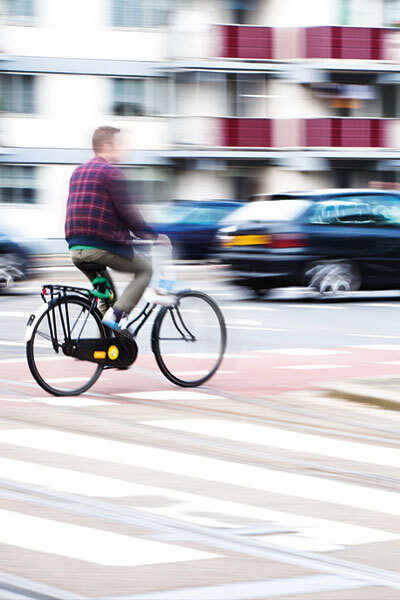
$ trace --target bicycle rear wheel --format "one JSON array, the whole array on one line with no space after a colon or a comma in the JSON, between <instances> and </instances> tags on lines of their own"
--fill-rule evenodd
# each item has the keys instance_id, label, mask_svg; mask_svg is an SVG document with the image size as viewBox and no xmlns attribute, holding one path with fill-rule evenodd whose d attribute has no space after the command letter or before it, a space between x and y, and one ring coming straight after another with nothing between
<instances>
[{"instance_id":1,"label":"bicycle rear wheel","mask_svg":"<svg viewBox=\"0 0 400 600\"><path fill-rule=\"evenodd\" d=\"M175 384L184 387L194 387L202 385L214 375L222 361L226 346L226 328L224 318L221 311L215 301L205 293L191 290L179 293L176 306L161 308L155 320L152 332L152 347L158 366L166 378Z\"/></svg>"},{"instance_id":2,"label":"bicycle rear wheel","mask_svg":"<svg viewBox=\"0 0 400 600\"><path fill-rule=\"evenodd\" d=\"M34 328L31 338L27 343L27 359L30 370L35 380L45 391L56 396L76 396L86 391L97 381L104 367L95 363L79 360L66 354L65 351L69 328L71 339L100 338L107 337L97 310L90 311L90 303L74 295L54 301L39 318Z\"/></svg>"}]
</instances>

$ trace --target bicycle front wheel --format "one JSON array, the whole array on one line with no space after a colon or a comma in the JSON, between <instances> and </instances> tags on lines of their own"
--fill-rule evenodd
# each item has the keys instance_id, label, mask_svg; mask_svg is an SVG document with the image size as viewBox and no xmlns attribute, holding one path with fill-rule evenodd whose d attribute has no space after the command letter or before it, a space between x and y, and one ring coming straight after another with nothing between
<instances>
[{"instance_id":1,"label":"bicycle front wheel","mask_svg":"<svg viewBox=\"0 0 400 600\"><path fill-rule=\"evenodd\" d=\"M154 323L152 334L152 347L158 366L166 378L175 384L184 387L195 387L203 384L213 376L219 367L223 358L226 346L226 328L224 318L221 311L215 301L203 292L189 290L179 293L176 306L161 308Z\"/></svg>"},{"instance_id":2,"label":"bicycle front wheel","mask_svg":"<svg viewBox=\"0 0 400 600\"><path fill-rule=\"evenodd\" d=\"M39 318L34 328L31 338L27 343L27 359L30 370L35 380L45 391L56 396L75 396L87 391L97 380L101 374L103 367L95 363L79 360L65 353L68 337L72 340L90 338L105 338L105 331L97 310L90 311L90 302L78 297L72 296L54 301Z\"/></svg>"}]
</instances>

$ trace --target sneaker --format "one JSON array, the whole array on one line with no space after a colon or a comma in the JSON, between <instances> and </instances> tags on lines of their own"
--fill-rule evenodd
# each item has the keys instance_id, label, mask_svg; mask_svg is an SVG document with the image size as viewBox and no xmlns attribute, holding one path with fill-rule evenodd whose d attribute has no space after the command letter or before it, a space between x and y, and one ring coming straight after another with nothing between
<instances>
[{"instance_id":1,"label":"sneaker","mask_svg":"<svg viewBox=\"0 0 400 600\"><path fill-rule=\"evenodd\" d=\"M114 308L115 307L110 307L105 314L102 320L103 324L112 329L116 331L120 331L126 326L125 313Z\"/></svg>"},{"instance_id":2,"label":"sneaker","mask_svg":"<svg viewBox=\"0 0 400 600\"><path fill-rule=\"evenodd\" d=\"M172 306L176 304L177 299L175 295L171 294L161 294L156 290L148 288L145 293L144 297L146 301L152 304L159 304L165 306Z\"/></svg>"}]
</instances>

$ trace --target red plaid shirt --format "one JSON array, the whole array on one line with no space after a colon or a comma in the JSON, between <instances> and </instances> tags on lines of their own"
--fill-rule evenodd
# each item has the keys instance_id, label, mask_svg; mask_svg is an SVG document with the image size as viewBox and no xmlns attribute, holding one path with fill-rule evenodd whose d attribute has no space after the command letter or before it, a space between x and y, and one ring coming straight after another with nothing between
<instances>
[{"instance_id":1,"label":"red plaid shirt","mask_svg":"<svg viewBox=\"0 0 400 600\"><path fill-rule=\"evenodd\" d=\"M107 250L115 254L131 257L133 253L132 244L132 233L139 237L147 239L154 239L158 236L154 231L143 219L130 196L125 178L121 170L108 162L103 158L97 156L90 161L78 167L71 176L67 206L65 228L65 234L69 247L76 245L85 245Z\"/></svg>"}]
</instances>

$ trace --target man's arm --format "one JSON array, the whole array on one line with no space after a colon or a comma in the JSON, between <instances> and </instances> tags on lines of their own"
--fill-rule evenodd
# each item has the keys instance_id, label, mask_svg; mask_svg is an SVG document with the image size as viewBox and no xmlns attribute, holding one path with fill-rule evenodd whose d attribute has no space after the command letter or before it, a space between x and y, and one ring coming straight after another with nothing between
<instances>
[{"instance_id":1,"label":"man's arm","mask_svg":"<svg viewBox=\"0 0 400 600\"><path fill-rule=\"evenodd\" d=\"M132 233L141 238L146 239L156 239L158 236L152 227L145 221L137 208L128 188L128 183L121 170L116 167L107 168L107 172L105 184L115 208L121 219L126 225Z\"/></svg>"}]
</instances>

